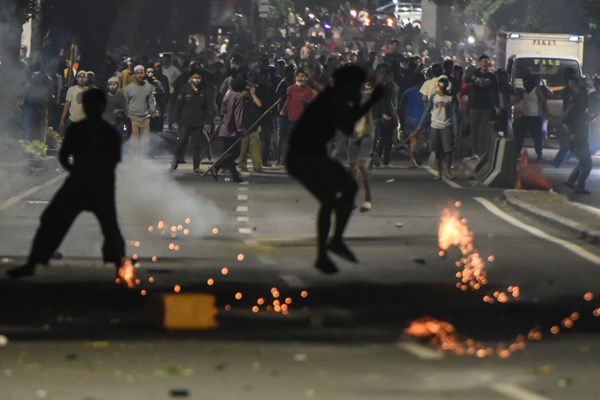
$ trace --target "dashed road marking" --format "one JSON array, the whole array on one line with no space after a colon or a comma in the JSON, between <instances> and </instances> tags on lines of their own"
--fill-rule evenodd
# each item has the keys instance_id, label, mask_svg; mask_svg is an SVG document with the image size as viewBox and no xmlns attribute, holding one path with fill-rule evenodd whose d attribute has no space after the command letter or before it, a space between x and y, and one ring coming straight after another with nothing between
<instances>
[{"instance_id":1,"label":"dashed road marking","mask_svg":"<svg viewBox=\"0 0 600 400\"><path fill-rule=\"evenodd\" d=\"M306 285L302 279L295 275L291 274L282 274L278 276L290 287L295 288L301 288L306 286Z\"/></svg>"},{"instance_id":2,"label":"dashed road marking","mask_svg":"<svg viewBox=\"0 0 600 400\"><path fill-rule=\"evenodd\" d=\"M511 399L518 400L551 400L550 398L543 396L537 394L523 388L515 384L505 383L501 384L492 384L492 390L505 396Z\"/></svg>"},{"instance_id":3,"label":"dashed road marking","mask_svg":"<svg viewBox=\"0 0 600 400\"><path fill-rule=\"evenodd\" d=\"M442 181L449 185L451 187L457 189L461 189L462 187L456 182L455 181L444 178L443 179ZM423 168L429 172L434 176L437 176L438 174L436 170L429 166L424 166Z\"/></svg>"},{"instance_id":4,"label":"dashed road marking","mask_svg":"<svg viewBox=\"0 0 600 400\"><path fill-rule=\"evenodd\" d=\"M245 227L240 227L239 229L238 227L238 232L242 234L252 234L254 229Z\"/></svg>"},{"instance_id":5,"label":"dashed road marking","mask_svg":"<svg viewBox=\"0 0 600 400\"><path fill-rule=\"evenodd\" d=\"M248 195L242 194L238 194L237 196L237 200L240 201L247 201L248 199Z\"/></svg>"},{"instance_id":6,"label":"dashed road marking","mask_svg":"<svg viewBox=\"0 0 600 400\"><path fill-rule=\"evenodd\" d=\"M237 222L249 222L249 217L245 216L238 216L237 218Z\"/></svg>"},{"instance_id":7,"label":"dashed road marking","mask_svg":"<svg viewBox=\"0 0 600 400\"><path fill-rule=\"evenodd\" d=\"M514 226L522 229L534 236L541 238L558 245L570 251L576 255L596 265L600 265L600 256L597 255L590 252L584 248L569 241L557 238L549 234L538 228L528 225L509 215L500 209L488 200L477 196L475 199L493 214Z\"/></svg>"},{"instance_id":8,"label":"dashed road marking","mask_svg":"<svg viewBox=\"0 0 600 400\"><path fill-rule=\"evenodd\" d=\"M239 186L238 191L247 191L250 189L247 187L240 187Z\"/></svg>"},{"instance_id":9,"label":"dashed road marking","mask_svg":"<svg viewBox=\"0 0 600 400\"><path fill-rule=\"evenodd\" d=\"M239 206L236 208L236 212L248 212L248 206Z\"/></svg>"},{"instance_id":10,"label":"dashed road marking","mask_svg":"<svg viewBox=\"0 0 600 400\"><path fill-rule=\"evenodd\" d=\"M412 342L398 342L397 347L423 360L440 360L443 358L443 354L430 348L420 344Z\"/></svg>"},{"instance_id":11,"label":"dashed road marking","mask_svg":"<svg viewBox=\"0 0 600 400\"><path fill-rule=\"evenodd\" d=\"M31 188L15 196L10 198L2 203L0 203L0 212L8 208L19 201L44 188L52 185L58 181L64 178L61 174L45 183Z\"/></svg>"},{"instance_id":12,"label":"dashed road marking","mask_svg":"<svg viewBox=\"0 0 600 400\"><path fill-rule=\"evenodd\" d=\"M272 266L277 265L277 264L276 260L272 257L263 255L260 255L256 258L263 264Z\"/></svg>"}]
</instances>

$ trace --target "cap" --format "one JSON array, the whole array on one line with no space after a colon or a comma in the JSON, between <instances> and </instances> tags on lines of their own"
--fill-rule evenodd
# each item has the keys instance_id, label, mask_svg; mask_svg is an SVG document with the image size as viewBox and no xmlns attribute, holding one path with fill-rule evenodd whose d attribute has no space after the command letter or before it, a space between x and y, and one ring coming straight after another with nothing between
<instances>
[{"instance_id":1,"label":"cap","mask_svg":"<svg viewBox=\"0 0 600 400\"><path fill-rule=\"evenodd\" d=\"M145 72L145 69L143 65L136 65L134 68L134 72L138 72L136 71L140 70Z\"/></svg>"},{"instance_id":2,"label":"cap","mask_svg":"<svg viewBox=\"0 0 600 400\"><path fill-rule=\"evenodd\" d=\"M119 83L119 79L120 78L112 76L114 77L110 77L107 82L108 83L114 82L118 84Z\"/></svg>"},{"instance_id":3,"label":"cap","mask_svg":"<svg viewBox=\"0 0 600 400\"><path fill-rule=\"evenodd\" d=\"M87 76L87 72L83 70L79 70L76 75L77 76L82 75L82 74Z\"/></svg>"}]
</instances>

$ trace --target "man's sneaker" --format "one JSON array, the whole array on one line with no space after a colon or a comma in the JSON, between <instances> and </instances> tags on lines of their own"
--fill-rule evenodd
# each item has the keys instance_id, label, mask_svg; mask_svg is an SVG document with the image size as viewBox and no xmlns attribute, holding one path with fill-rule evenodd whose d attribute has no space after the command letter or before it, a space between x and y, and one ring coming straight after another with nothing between
<instances>
[{"instance_id":1,"label":"man's sneaker","mask_svg":"<svg viewBox=\"0 0 600 400\"><path fill-rule=\"evenodd\" d=\"M574 191L575 194L587 195L591 194L591 192L587 190L583 189L579 189Z\"/></svg>"},{"instance_id":2,"label":"man's sneaker","mask_svg":"<svg viewBox=\"0 0 600 400\"><path fill-rule=\"evenodd\" d=\"M30 264L28 263L21 266L15 268L9 269L6 273L6 275L10 278L15 279L23 277L31 276L35 274L35 264Z\"/></svg>"}]
</instances>

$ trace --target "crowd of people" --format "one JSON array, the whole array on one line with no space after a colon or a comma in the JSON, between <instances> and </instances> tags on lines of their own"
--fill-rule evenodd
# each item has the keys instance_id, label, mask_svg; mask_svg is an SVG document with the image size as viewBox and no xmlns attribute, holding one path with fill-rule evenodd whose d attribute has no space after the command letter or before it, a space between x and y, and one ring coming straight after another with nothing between
<instances>
[{"instance_id":1,"label":"crowd of people","mask_svg":"<svg viewBox=\"0 0 600 400\"><path fill-rule=\"evenodd\" d=\"M81 95L87 88L96 87L107 92L108 104L104 117L124 135L129 156L155 157L155 138L167 131L176 138L170 169L174 172L183 161L190 144L194 173L211 173L217 180L220 168L230 170L234 181L241 181L236 165L243 170L247 168L245 160L249 154L254 171L261 171L264 166L285 164L289 134L308 104L331 84L334 71L345 65L359 66L368 74L364 91L381 84L385 92L368 115L368 128L360 121L360 141L335 137L329 147L332 155L353 165L356 173L370 167L390 167L390 153L406 144L412 165L416 167L422 164L424 149L434 151L440 178L454 179L451 160L457 157L482 158L497 131L514 138L518 156L526 135L532 136L538 160L542 160L545 136L543 121L548 117L547 100L555 95L534 75L525 76L524 89L518 90L509 83L507 72L494 66L487 54L474 58L459 51L453 42L424 40L418 29L405 27L386 38L373 42L344 39L343 33L320 24L300 26L291 18L259 45L246 46L239 32L227 38L221 37L201 52L185 58L176 53L162 53L153 57L130 55L106 77L97 80L95 72L78 69L79 63L66 60L30 64L31 75L24 96L25 140L43 139L47 123L61 131L83 118ZM585 100L570 102L576 91L568 85L563 94L565 115L563 129L573 136L588 129L576 124L573 114L585 112ZM201 168L202 158L212 159L212 137L221 137L229 153L208 171ZM590 109L598 108L597 94L592 92ZM366 194L363 208L370 209L372 199ZM566 134L564 151L574 142ZM581 169L584 177L591 164L586 161ZM583 184L577 184L578 192L585 192ZM72 86L67 87L71 77L75 78ZM347 159L349 148L354 157ZM582 158L589 158L574 150Z\"/></svg>"}]
</instances>

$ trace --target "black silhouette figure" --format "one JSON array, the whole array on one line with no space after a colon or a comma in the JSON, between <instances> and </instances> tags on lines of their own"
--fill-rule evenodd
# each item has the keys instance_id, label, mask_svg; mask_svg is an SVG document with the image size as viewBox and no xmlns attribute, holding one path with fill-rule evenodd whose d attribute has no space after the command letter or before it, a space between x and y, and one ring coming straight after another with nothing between
<instances>
[{"instance_id":1,"label":"black silhouette figure","mask_svg":"<svg viewBox=\"0 0 600 400\"><path fill-rule=\"evenodd\" d=\"M337 267L327 254L328 250L349 261L358 262L356 257L343 241L343 234L350 217L354 204L354 199L357 192L357 183L348 170L327 155L327 143L334 138L337 129L347 136L352 135L355 124L383 94L383 90L379 85L375 88L369 100L361 105L361 88L366 79L366 72L357 66L344 66L333 73L333 86L325 89L305 110L293 129L290 138L286 161L288 172L308 189L320 202L317 224L317 237L318 251L315 267L324 273L334 273L338 271ZM333 236L328 243L332 211L336 216Z\"/></svg>"},{"instance_id":2,"label":"black silhouette figure","mask_svg":"<svg viewBox=\"0 0 600 400\"><path fill-rule=\"evenodd\" d=\"M83 211L90 211L95 214L100 224L104 239L102 250L105 262L114 262L117 270L125 260L125 243L118 226L115 202L115 167L121 160L121 142L119 133L101 117L107 102L104 93L98 89L89 89L83 95L83 107L87 118L70 126L67 131L59 155L59 162L70 174L41 216L40 225L35 235L27 264L7 271L8 277L15 278L33 275L37 264L46 265L64 238L76 217Z\"/></svg>"}]
</instances>

